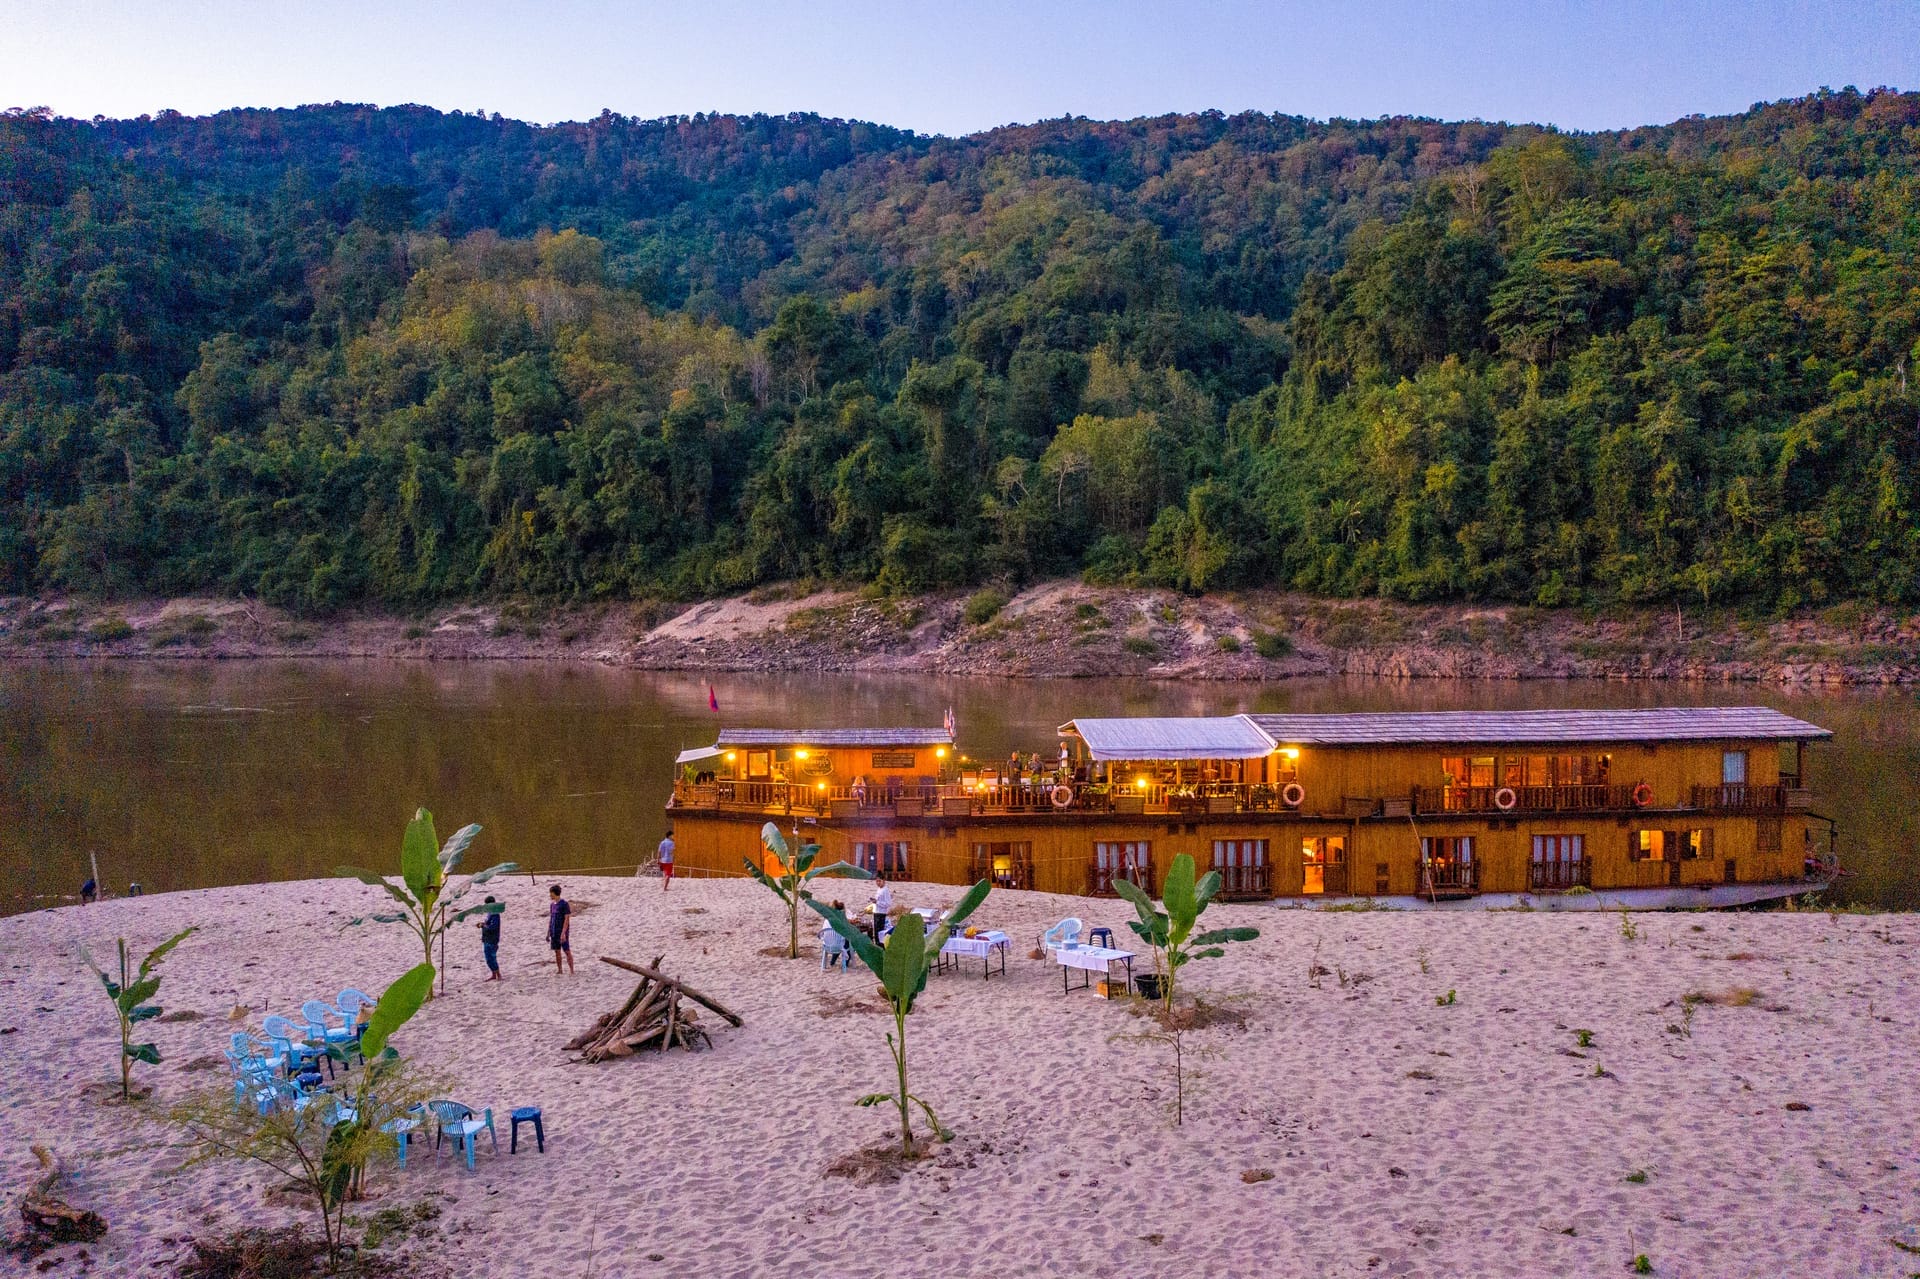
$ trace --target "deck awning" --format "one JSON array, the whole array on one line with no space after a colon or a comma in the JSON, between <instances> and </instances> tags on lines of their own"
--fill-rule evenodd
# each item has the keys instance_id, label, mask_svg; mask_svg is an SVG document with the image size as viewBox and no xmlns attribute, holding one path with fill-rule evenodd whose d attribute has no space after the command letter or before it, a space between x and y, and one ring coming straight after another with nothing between
<instances>
[{"instance_id":1,"label":"deck awning","mask_svg":"<svg viewBox=\"0 0 1920 1279\"><path fill-rule=\"evenodd\" d=\"M712 746L692 748L679 752L676 758L676 763L682 765L719 756L724 753L724 748L717 745Z\"/></svg>"},{"instance_id":2,"label":"deck awning","mask_svg":"<svg viewBox=\"0 0 1920 1279\"><path fill-rule=\"evenodd\" d=\"M1276 742L1244 716L1222 717L1126 718L1077 719L1060 726L1059 736L1080 736L1095 761L1153 760L1238 759L1265 757L1276 749Z\"/></svg>"}]
</instances>

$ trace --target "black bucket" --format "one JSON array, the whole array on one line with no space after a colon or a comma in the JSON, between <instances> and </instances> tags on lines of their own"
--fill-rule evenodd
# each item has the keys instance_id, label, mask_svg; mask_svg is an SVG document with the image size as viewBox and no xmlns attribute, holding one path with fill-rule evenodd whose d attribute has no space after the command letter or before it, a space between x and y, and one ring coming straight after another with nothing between
<instances>
[{"instance_id":1,"label":"black bucket","mask_svg":"<svg viewBox=\"0 0 1920 1279\"><path fill-rule=\"evenodd\" d=\"M1161 976L1156 973L1144 973L1135 976L1134 985L1136 992L1143 997L1152 1000L1157 1000L1162 997Z\"/></svg>"}]
</instances>

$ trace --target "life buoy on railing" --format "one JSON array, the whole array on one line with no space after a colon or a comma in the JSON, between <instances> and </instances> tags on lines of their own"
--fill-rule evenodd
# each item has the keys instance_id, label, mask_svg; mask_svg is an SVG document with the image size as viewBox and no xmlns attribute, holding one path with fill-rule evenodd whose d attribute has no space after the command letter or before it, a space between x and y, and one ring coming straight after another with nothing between
<instances>
[{"instance_id":1,"label":"life buoy on railing","mask_svg":"<svg viewBox=\"0 0 1920 1279\"><path fill-rule=\"evenodd\" d=\"M1509 811L1516 807L1518 798L1514 788L1503 786L1495 791L1492 798L1495 807L1503 811Z\"/></svg>"},{"instance_id":2,"label":"life buoy on railing","mask_svg":"<svg viewBox=\"0 0 1920 1279\"><path fill-rule=\"evenodd\" d=\"M1632 800L1636 807L1644 808L1649 806L1653 800L1653 791L1649 784L1643 781L1635 785L1631 793Z\"/></svg>"},{"instance_id":3,"label":"life buoy on railing","mask_svg":"<svg viewBox=\"0 0 1920 1279\"><path fill-rule=\"evenodd\" d=\"M1286 807L1297 808L1303 804L1306 793L1303 787L1297 782L1290 782L1281 789L1281 798Z\"/></svg>"},{"instance_id":4,"label":"life buoy on railing","mask_svg":"<svg viewBox=\"0 0 1920 1279\"><path fill-rule=\"evenodd\" d=\"M1074 793L1070 785L1060 784L1052 788L1050 794L1050 802L1055 809L1065 809L1070 807L1073 801Z\"/></svg>"}]
</instances>

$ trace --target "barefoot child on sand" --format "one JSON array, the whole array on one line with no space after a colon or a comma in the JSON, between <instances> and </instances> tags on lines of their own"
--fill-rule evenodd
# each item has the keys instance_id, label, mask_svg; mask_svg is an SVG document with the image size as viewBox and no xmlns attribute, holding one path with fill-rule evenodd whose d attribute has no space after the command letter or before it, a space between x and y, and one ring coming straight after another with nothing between
<instances>
[{"instance_id":1,"label":"barefoot child on sand","mask_svg":"<svg viewBox=\"0 0 1920 1279\"><path fill-rule=\"evenodd\" d=\"M571 973L573 969L570 941L571 906L563 897L560 885L556 884L550 887L550 904L548 938L550 947L554 955L557 973Z\"/></svg>"}]
</instances>

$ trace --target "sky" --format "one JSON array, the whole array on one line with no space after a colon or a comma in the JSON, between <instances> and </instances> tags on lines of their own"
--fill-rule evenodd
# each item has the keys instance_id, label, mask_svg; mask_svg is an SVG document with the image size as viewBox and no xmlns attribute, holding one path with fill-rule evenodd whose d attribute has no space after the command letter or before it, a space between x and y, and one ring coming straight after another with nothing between
<instances>
[{"instance_id":1,"label":"sky","mask_svg":"<svg viewBox=\"0 0 1920 1279\"><path fill-rule=\"evenodd\" d=\"M0 107L47 107L74 118L343 101L489 111L541 123L592 117L604 108L639 118L699 112L811 112L951 135L1070 114L1106 119L1210 109L1271 111L1322 118L1404 115L1542 123L1583 131L1665 122L1693 113L1720 114L1830 86L1920 88L1920 0L1631 0L1223 1L1185 6L1118 0L966 0L774 4L695 0L671 4L577 0L385 0L101 2L97 0L0 0Z\"/></svg>"}]
</instances>

